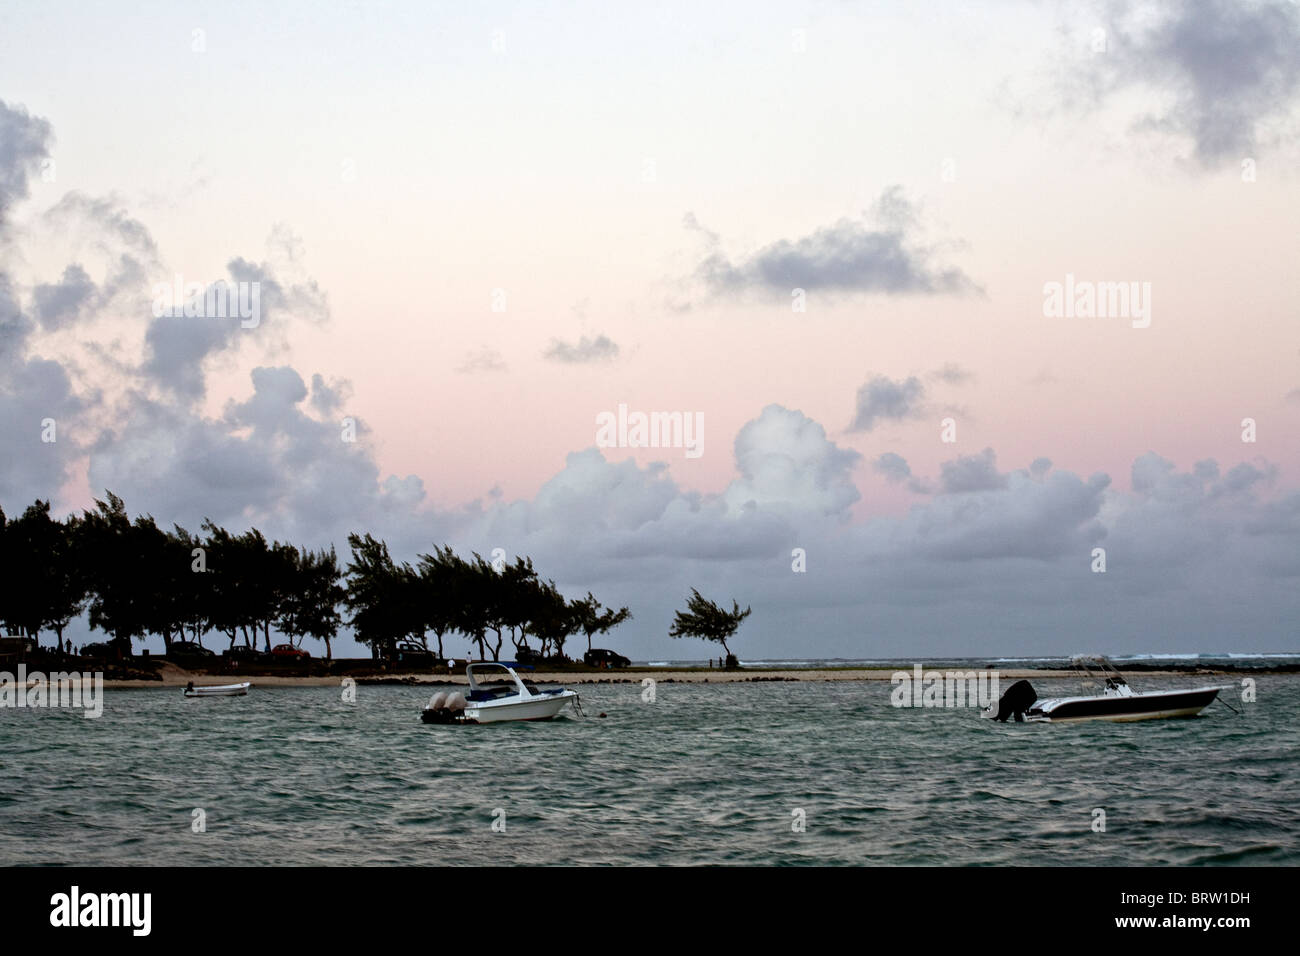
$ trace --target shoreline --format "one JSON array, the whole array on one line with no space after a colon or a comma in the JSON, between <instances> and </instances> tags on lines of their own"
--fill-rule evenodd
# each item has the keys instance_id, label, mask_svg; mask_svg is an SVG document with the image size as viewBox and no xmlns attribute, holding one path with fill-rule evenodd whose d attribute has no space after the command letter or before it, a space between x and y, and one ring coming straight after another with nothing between
<instances>
[{"instance_id":1,"label":"shoreline","mask_svg":"<svg viewBox=\"0 0 1300 956\"><path fill-rule=\"evenodd\" d=\"M521 675L536 683L575 685L604 684L639 684L647 678L660 683L733 683L863 681L889 681L900 668L851 668L835 669L777 668L728 670L652 668L630 668L616 671L597 672L549 671ZM340 687L345 676L217 675L198 674L172 667L163 669L162 680L104 680L104 689L182 689L190 680L198 687L249 681L256 688L315 687ZM465 676L430 673L353 677L357 685L432 686L467 685ZM1180 677L1184 678L1233 679L1244 672L1215 669L1195 670L1155 670L1135 672L1141 679ZM1010 681L1025 679L1077 679L1079 675L1074 670L1018 669L997 669L999 680ZM1248 676L1296 676L1294 671L1268 671L1252 670ZM935 667L925 671L964 671L977 668Z\"/></svg>"}]
</instances>

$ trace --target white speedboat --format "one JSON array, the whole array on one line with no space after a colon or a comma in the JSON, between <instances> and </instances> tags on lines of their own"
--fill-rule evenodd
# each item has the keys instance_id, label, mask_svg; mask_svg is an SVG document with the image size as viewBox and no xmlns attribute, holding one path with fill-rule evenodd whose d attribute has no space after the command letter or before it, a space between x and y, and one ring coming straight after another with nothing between
<instances>
[{"instance_id":1,"label":"white speedboat","mask_svg":"<svg viewBox=\"0 0 1300 956\"><path fill-rule=\"evenodd\" d=\"M186 698L224 696L241 696L246 695L251 685L251 682L223 685L216 685L196 686L191 682L185 688L183 693Z\"/></svg>"},{"instance_id":2,"label":"white speedboat","mask_svg":"<svg viewBox=\"0 0 1300 956\"><path fill-rule=\"evenodd\" d=\"M1016 721L1045 722L1067 722L1091 720L1126 722L1168 718L1194 717L1213 702L1222 690L1228 689L1230 685L1213 685L1165 690L1136 692L1105 656L1080 656L1071 659L1071 664L1083 673L1085 687L1103 687L1100 694L1056 698L1039 700L1029 681L1021 680L1011 686L998 703L987 708L981 715L1002 722L1013 716Z\"/></svg>"},{"instance_id":3,"label":"white speedboat","mask_svg":"<svg viewBox=\"0 0 1300 956\"><path fill-rule=\"evenodd\" d=\"M484 723L508 721L536 721L552 719L566 706L572 703L576 710L580 707L577 692L561 688L539 690L524 683L512 667L495 661L468 664L466 671L469 687L467 696L458 691L436 693L422 712L422 721L426 723ZM485 684L476 678L486 671L505 671L506 679Z\"/></svg>"}]
</instances>

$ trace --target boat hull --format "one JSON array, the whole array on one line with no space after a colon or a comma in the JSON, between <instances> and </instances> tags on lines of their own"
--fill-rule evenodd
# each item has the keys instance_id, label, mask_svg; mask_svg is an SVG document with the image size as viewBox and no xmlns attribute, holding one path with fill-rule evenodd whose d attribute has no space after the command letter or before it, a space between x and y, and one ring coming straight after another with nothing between
<instances>
[{"instance_id":1,"label":"boat hull","mask_svg":"<svg viewBox=\"0 0 1300 956\"><path fill-rule=\"evenodd\" d=\"M185 689L183 693L186 698L229 696L241 696L246 695L252 682L230 685L219 685L189 688Z\"/></svg>"},{"instance_id":2,"label":"boat hull","mask_svg":"<svg viewBox=\"0 0 1300 956\"><path fill-rule=\"evenodd\" d=\"M1039 701L1025 713L1025 720L1037 722L1076 722L1094 720L1117 722L1130 722L1156 719L1185 718L1196 716L1215 699L1223 688L1219 687L1205 687L1187 690L1165 691L1142 694L1067 698Z\"/></svg>"},{"instance_id":3,"label":"boat hull","mask_svg":"<svg viewBox=\"0 0 1300 956\"><path fill-rule=\"evenodd\" d=\"M574 692L566 691L560 694L550 695L520 701L488 702L480 703L470 702L464 712L465 719L479 723L487 723L513 721L539 721L552 719L578 695Z\"/></svg>"}]
</instances>

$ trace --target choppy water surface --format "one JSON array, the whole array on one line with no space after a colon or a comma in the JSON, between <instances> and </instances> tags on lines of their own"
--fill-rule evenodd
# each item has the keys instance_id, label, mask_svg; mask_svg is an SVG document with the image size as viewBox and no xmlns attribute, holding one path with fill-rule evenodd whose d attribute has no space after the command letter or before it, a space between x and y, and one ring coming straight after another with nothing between
<instances>
[{"instance_id":1,"label":"choppy water surface","mask_svg":"<svg viewBox=\"0 0 1300 956\"><path fill-rule=\"evenodd\" d=\"M801 863L896 864L1294 864L1300 861L1300 677L1258 677L1258 700L1238 718L1216 703L1199 719L1128 724L1002 725L976 718L975 710L902 710L889 706L889 682L658 684L656 702L644 704L637 684L580 687L587 719L471 727L425 726L417 719L427 688L361 686L356 704L343 703L338 688L253 689L248 697L184 700L178 690L107 691L104 716L94 721L68 711L0 710L0 863L152 864ZM1077 691L1074 682L1035 680L1040 696ZM1092 832L1093 809L1106 812L1106 833ZM206 833L191 831L195 808L206 812ZM795 809L806 813L806 833L791 832ZM505 833L492 830L496 810L504 810ZM1144 687L1203 682L1185 680L1140 682Z\"/></svg>"}]
</instances>

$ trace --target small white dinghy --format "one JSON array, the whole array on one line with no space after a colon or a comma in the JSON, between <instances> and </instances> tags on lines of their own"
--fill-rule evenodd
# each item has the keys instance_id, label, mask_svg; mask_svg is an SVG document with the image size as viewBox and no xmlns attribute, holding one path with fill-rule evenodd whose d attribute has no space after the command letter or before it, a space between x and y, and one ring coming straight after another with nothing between
<instances>
[{"instance_id":1,"label":"small white dinghy","mask_svg":"<svg viewBox=\"0 0 1300 956\"><path fill-rule=\"evenodd\" d=\"M251 682L223 685L195 686L191 681L182 692L186 698L224 696L241 696L246 695L251 685Z\"/></svg>"}]
</instances>

